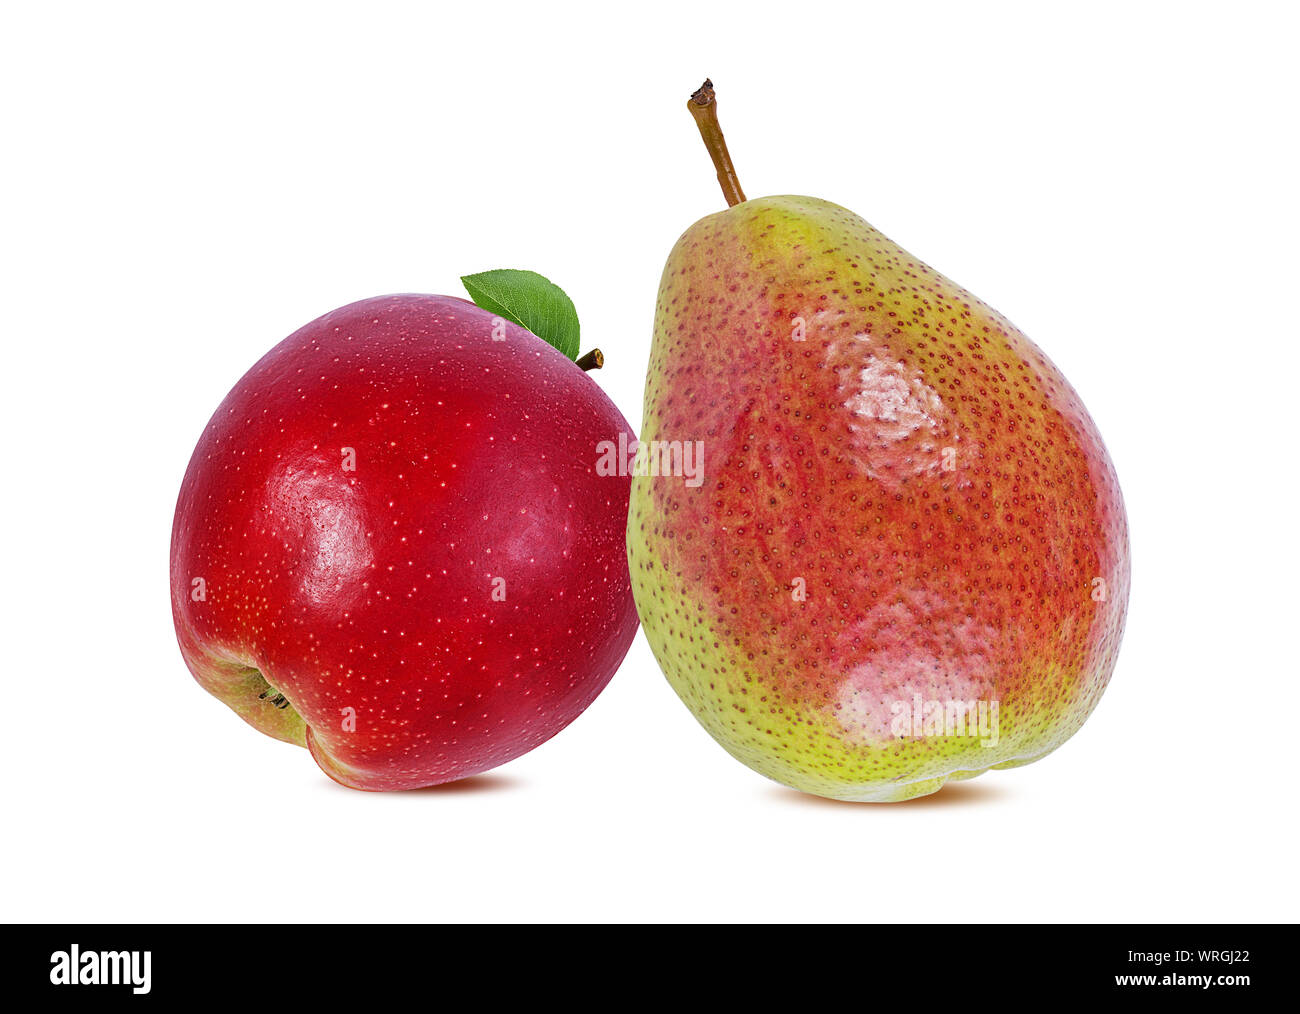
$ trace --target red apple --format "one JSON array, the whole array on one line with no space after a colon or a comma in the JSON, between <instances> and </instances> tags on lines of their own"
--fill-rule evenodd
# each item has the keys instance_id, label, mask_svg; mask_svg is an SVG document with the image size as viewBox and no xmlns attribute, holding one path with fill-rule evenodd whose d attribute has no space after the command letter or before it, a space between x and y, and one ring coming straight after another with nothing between
<instances>
[{"instance_id":1,"label":"red apple","mask_svg":"<svg viewBox=\"0 0 1300 1014\"><path fill-rule=\"evenodd\" d=\"M496 767L544 743L576 718L605 687L628 650L637 626L624 544L630 478L597 473L601 442L635 439L617 407L577 365L527 330L457 297L396 295L363 300L322 316L277 345L241 379L213 416L195 449L180 491L171 542L171 591L175 626L184 660L199 683L261 732L306 747L326 774L345 785L372 790L413 788L455 780Z\"/></svg>"}]
</instances>

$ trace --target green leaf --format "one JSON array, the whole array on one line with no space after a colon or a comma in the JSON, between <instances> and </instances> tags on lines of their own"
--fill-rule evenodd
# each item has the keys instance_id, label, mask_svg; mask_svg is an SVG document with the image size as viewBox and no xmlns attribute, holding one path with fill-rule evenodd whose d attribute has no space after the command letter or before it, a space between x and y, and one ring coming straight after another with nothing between
<instances>
[{"instance_id":1,"label":"green leaf","mask_svg":"<svg viewBox=\"0 0 1300 1014\"><path fill-rule=\"evenodd\" d=\"M498 269L465 276L461 279L474 303L484 309L525 328L557 349L571 360L575 360L579 351L579 323L575 307L564 291L541 275L531 271L512 269Z\"/></svg>"}]
</instances>

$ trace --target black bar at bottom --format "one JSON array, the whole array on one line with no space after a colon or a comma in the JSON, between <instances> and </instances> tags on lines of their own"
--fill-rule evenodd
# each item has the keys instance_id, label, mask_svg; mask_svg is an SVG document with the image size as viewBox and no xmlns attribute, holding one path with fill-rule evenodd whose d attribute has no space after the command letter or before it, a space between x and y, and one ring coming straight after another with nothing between
<instances>
[{"instance_id":1,"label":"black bar at bottom","mask_svg":"<svg viewBox=\"0 0 1300 1014\"><path fill-rule=\"evenodd\" d=\"M676 1006L756 996L769 1005L786 993L803 1007L848 1002L860 1008L913 1003L1100 998L1165 994L1180 1003L1198 995L1234 1005L1293 992L1296 981L1285 960L1295 927L1283 925L844 925L580 926L318 925L9 925L0 963L6 989L44 1000L159 1002L194 1000L213 1002L367 1003L399 1002L408 1007L412 993L430 1008L499 1007L513 993L521 1005L554 1004L620 1009L629 1001Z\"/></svg>"}]
</instances>

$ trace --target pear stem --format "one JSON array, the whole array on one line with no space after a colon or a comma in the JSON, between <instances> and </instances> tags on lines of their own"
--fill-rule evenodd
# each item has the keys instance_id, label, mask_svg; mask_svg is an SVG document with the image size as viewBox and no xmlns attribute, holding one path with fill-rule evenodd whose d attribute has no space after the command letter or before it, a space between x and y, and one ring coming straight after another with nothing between
<instances>
[{"instance_id":1,"label":"pear stem","mask_svg":"<svg viewBox=\"0 0 1300 1014\"><path fill-rule=\"evenodd\" d=\"M602 368L604 364L604 357L602 352L597 348L591 350L575 361L577 366L585 372Z\"/></svg>"},{"instance_id":2,"label":"pear stem","mask_svg":"<svg viewBox=\"0 0 1300 1014\"><path fill-rule=\"evenodd\" d=\"M688 107L696 123L717 172L717 178L729 206L734 206L747 200L740 186L718 119L715 93L711 80L706 79L703 84L690 98Z\"/></svg>"}]
</instances>

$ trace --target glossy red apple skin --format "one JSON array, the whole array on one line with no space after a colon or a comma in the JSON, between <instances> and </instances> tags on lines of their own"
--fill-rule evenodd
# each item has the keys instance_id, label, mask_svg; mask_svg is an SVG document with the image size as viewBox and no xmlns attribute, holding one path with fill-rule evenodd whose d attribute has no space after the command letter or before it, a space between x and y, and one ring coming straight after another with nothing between
<instances>
[{"instance_id":1,"label":"glossy red apple skin","mask_svg":"<svg viewBox=\"0 0 1300 1014\"><path fill-rule=\"evenodd\" d=\"M629 648L637 627L624 544L630 478L597 474L600 441L635 438L622 415L591 377L538 337L459 298L406 294L366 299L321 316L280 343L243 377L216 411L194 450L178 499L171 544L171 593L176 631L184 659L199 683L267 735L306 746L324 771L344 785L370 790L405 789L447 782L494 768L540 745L575 719L605 687Z\"/></svg>"}]
</instances>

